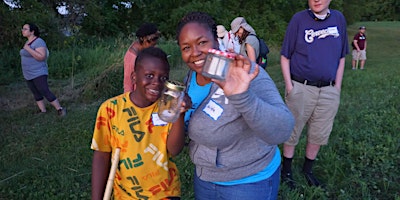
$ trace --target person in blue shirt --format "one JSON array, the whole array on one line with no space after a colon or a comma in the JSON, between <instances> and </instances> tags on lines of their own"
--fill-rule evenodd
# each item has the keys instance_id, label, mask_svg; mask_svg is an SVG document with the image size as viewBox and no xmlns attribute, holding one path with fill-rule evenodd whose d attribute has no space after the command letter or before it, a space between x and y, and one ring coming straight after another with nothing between
<instances>
[{"instance_id":1,"label":"person in blue shirt","mask_svg":"<svg viewBox=\"0 0 400 200\"><path fill-rule=\"evenodd\" d=\"M281 180L286 183L290 188L295 189L295 183L293 179L291 167L296 145L297 145L304 126L307 126L307 140L304 165L302 170L309 185L314 186L321 186L320 182L314 175L312 169L313 164L322 145L327 145L330 134L333 126L333 122L340 103L340 93L345 62L345 56L349 53L348 44L348 40L346 30L346 21L342 13L336 10L329 9L331 0L308 0L309 9L301 11L295 14L288 25L281 51L281 67L285 83L285 98L287 105L295 117L296 124L291 136L283 145L283 159L281 176Z\"/></svg>"}]
</instances>

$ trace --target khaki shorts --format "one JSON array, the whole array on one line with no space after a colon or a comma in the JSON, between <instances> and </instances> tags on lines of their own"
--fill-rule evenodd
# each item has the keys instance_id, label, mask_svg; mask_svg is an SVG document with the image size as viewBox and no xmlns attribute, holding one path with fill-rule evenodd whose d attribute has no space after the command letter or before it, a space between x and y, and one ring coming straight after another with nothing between
<instances>
[{"instance_id":1,"label":"khaki shorts","mask_svg":"<svg viewBox=\"0 0 400 200\"><path fill-rule=\"evenodd\" d=\"M325 145L327 144L333 125L334 119L340 103L340 92L333 86L328 86L319 88L314 86L309 86L292 80L294 86L290 93L285 95L285 100L288 107L294 115L296 124L290 138L284 143L293 146L297 145L299 141L303 128L307 123L307 142L312 144Z\"/></svg>"},{"instance_id":2,"label":"khaki shorts","mask_svg":"<svg viewBox=\"0 0 400 200\"><path fill-rule=\"evenodd\" d=\"M364 60L368 59L366 57L366 50L360 50L358 53L357 50L353 50L352 52L352 56L353 60L357 60L358 57L358 60Z\"/></svg>"}]
</instances>

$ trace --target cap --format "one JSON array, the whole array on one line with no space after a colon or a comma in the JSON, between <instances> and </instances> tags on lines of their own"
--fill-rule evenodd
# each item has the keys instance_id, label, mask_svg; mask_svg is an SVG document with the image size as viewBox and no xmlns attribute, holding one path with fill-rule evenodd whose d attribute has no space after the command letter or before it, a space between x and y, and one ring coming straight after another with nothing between
<instances>
[{"instance_id":1,"label":"cap","mask_svg":"<svg viewBox=\"0 0 400 200\"><path fill-rule=\"evenodd\" d=\"M255 30L249 25L245 19L246 18L240 17L238 17L234 19L231 23L231 29L233 33L236 33L239 29L241 27L245 29L247 31L251 33L255 34Z\"/></svg>"},{"instance_id":2,"label":"cap","mask_svg":"<svg viewBox=\"0 0 400 200\"><path fill-rule=\"evenodd\" d=\"M226 28L222 25L217 25L217 36L220 38L224 37L227 32Z\"/></svg>"},{"instance_id":3,"label":"cap","mask_svg":"<svg viewBox=\"0 0 400 200\"><path fill-rule=\"evenodd\" d=\"M364 26L360 26L359 29L366 29L366 27Z\"/></svg>"}]
</instances>

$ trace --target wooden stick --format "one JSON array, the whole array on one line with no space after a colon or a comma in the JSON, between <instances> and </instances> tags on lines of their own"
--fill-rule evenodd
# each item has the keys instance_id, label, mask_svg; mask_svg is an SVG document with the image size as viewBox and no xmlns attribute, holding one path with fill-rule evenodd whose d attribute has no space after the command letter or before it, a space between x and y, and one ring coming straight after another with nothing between
<instances>
[{"instance_id":1,"label":"wooden stick","mask_svg":"<svg viewBox=\"0 0 400 200\"><path fill-rule=\"evenodd\" d=\"M120 148L116 148L115 151L114 155L112 159L112 163L108 179L104 195L103 200L108 200L110 199L113 186L115 176L117 167L118 167L119 161Z\"/></svg>"}]
</instances>

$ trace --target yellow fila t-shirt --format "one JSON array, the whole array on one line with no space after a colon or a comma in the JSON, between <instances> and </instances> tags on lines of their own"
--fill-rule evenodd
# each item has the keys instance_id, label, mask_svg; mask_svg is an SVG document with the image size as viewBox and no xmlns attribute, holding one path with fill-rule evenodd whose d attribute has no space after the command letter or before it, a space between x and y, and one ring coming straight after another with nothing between
<instances>
[{"instance_id":1,"label":"yellow fila t-shirt","mask_svg":"<svg viewBox=\"0 0 400 200\"><path fill-rule=\"evenodd\" d=\"M157 114L158 108L158 101L146 108L140 108L136 106L130 101L129 92L123 94L110 99L103 103L98 110L92 142L91 149L103 152L113 152L117 147L121 148L119 160L119 164L114 181L113 192L114 199L162 199L166 197L180 197L180 182L178 169L171 157L167 152L166 142L167 136L172 124L164 122L159 119Z\"/></svg>"}]
</instances>

